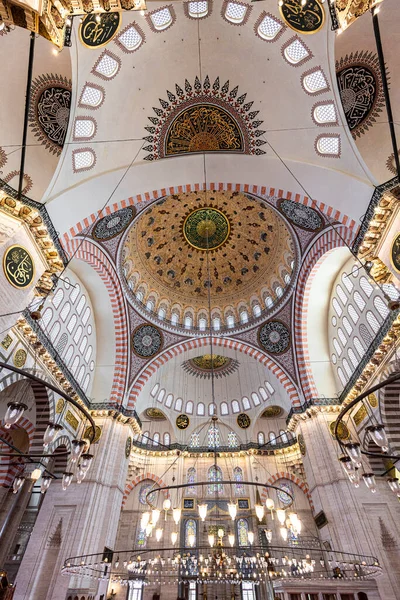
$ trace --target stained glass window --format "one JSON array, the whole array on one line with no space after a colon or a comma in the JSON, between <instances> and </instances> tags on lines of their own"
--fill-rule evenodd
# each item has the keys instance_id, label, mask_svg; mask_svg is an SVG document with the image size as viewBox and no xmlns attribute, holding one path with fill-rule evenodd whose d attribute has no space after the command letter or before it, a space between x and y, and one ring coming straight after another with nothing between
<instances>
[{"instance_id":1,"label":"stained glass window","mask_svg":"<svg viewBox=\"0 0 400 600\"><path fill-rule=\"evenodd\" d=\"M221 446L220 445L220 434L219 429L217 426L211 425L208 430L208 446L212 448Z\"/></svg>"},{"instance_id":2,"label":"stained glass window","mask_svg":"<svg viewBox=\"0 0 400 600\"><path fill-rule=\"evenodd\" d=\"M185 524L185 546L186 548L197 545L196 544L196 523L194 519L188 519ZM194 544L190 544L189 541L189 535L194 535Z\"/></svg>"},{"instance_id":3,"label":"stained glass window","mask_svg":"<svg viewBox=\"0 0 400 600\"><path fill-rule=\"evenodd\" d=\"M239 467L235 467L233 471L234 480L239 483L235 483L235 495L243 495L244 493L243 476L243 472L241 468Z\"/></svg>"},{"instance_id":4,"label":"stained glass window","mask_svg":"<svg viewBox=\"0 0 400 600\"><path fill-rule=\"evenodd\" d=\"M257 438L259 446L265 444L265 437L263 432L259 432Z\"/></svg>"},{"instance_id":5,"label":"stained glass window","mask_svg":"<svg viewBox=\"0 0 400 600\"><path fill-rule=\"evenodd\" d=\"M248 522L246 519L240 518L237 522L238 546L239 545L240 547L244 547L249 545L248 539L248 535L249 527Z\"/></svg>"},{"instance_id":6,"label":"stained glass window","mask_svg":"<svg viewBox=\"0 0 400 600\"><path fill-rule=\"evenodd\" d=\"M146 495L150 490L150 489L154 487L153 483L148 483L142 485L139 492L139 499L140 503L148 507L148 503L146 501ZM156 499L156 492L152 492L148 497L148 499L150 503L154 503Z\"/></svg>"},{"instance_id":7,"label":"stained glass window","mask_svg":"<svg viewBox=\"0 0 400 600\"><path fill-rule=\"evenodd\" d=\"M228 446L232 448L237 447L238 445L238 441L236 433L232 431L231 430L228 434Z\"/></svg>"},{"instance_id":8,"label":"stained glass window","mask_svg":"<svg viewBox=\"0 0 400 600\"><path fill-rule=\"evenodd\" d=\"M218 493L223 493L223 484L217 482L223 481L223 477L222 472L220 467L213 465L208 469L208 481L211 482L208 486L208 494L210 495Z\"/></svg>"},{"instance_id":9,"label":"stained glass window","mask_svg":"<svg viewBox=\"0 0 400 600\"><path fill-rule=\"evenodd\" d=\"M198 433L192 433L190 443L190 447L195 448L199 447L200 445L200 437Z\"/></svg>"},{"instance_id":10,"label":"stained glass window","mask_svg":"<svg viewBox=\"0 0 400 600\"><path fill-rule=\"evenodd\" d=\"M140 523L138 525L138 531L137 535L136 544L137 546L142 548L146 547L146 543L147 539L146 537L146 533L145 529L141 528Z\"/></svg>"},{"instance_id":11,"label":"stained glass window","mask_svg":"<svg viewBox=\"0 0 400 600\"><path fill-rule=\"evenodd\" d=\"M197 478L196 474L196 470L195 467L190 467L187 472L187 483L190 484L196 483ZM187 489L188 494L192 495L196 494L196 486L189 486Z\"/></svg>"},{"instance_id":12,"label":"stained glass window","mask_svg":"<svg viewBox=\"0 0 400 600\"><path fill-rule=\"evenodd\" d=\"M277 496L281 503L285 506L290 505L292 502L291 498L284 492L287 492L293 496L293 491L292 487L289 483L283 482L279 484L279 490L277 490Z\"/></svg>"}]
</instances>

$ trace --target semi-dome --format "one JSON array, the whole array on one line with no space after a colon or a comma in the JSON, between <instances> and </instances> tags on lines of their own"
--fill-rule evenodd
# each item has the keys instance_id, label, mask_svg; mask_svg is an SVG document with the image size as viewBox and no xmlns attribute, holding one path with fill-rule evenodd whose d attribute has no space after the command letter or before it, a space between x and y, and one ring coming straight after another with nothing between
<instances>
[{"instance_id":1,"label":"semi-dome","mask_svg":"<svg viewBox=\"0 0 400 600\"><path fill-rule=\"evenodd\" d=\"M140 304L154 317L188 329L203 329L209 326L209 287L211 302L212 326L216 328L231 327L242 324L274 308L283 296L292 279L295 262L295 246L288 225L277 209L257 198L239 192L208 191L168 196L145 210L132 225L126 237L123 253L123 269L129 295L134 305Z\"/></svg>"}]
</instances>

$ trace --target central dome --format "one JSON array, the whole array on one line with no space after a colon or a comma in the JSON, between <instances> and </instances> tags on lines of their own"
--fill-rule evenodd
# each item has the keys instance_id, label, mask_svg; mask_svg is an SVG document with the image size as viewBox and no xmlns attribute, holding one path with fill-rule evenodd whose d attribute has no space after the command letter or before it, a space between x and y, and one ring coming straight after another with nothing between
<instances>
[{"instance_id":1,"label":"central dome","mask_svg":"<svg viewBox=\"0 0 400 600\"><path fill-rule=\"evenodd\" d=\"M128 231L123 249L122 264L132 304L139 305L159 321L169 321L172 325L186 329L204 329L209 326L208 292L211 292L212 325L216 328L231 327L248 322L251 318L260 316L262 311L271 309L282 296L291 279L295 260L294 241L285 220L275 208L257 198L236 192L210 191L174 195L164 198L141 213Z\"/></svg>"}]
</instances>

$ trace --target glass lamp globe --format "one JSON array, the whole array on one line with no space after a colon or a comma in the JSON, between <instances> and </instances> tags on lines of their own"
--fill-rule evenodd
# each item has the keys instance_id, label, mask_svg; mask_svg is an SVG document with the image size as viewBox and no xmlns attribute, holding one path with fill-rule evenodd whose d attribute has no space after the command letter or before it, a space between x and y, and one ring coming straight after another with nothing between
<instances>
[{"instance_id":1,"label":"glass lamp globe","mask_svg":"<svg viewBox=\"0 0 400 600\"><path fill-rule=\"evenodd\" d=\"M71 445L71 461L76 463L79 459L83 451L85 444L86 443L82 440L72 440Z\"/></svg>"},{"instance_id":2,"label":"glass lamp globe","mask_svg":"<svg viewBox=\"0 0 400 600\"><path fill-rule=\"evenodd\" d=\"M150 512L147 511L143 513L141 519L141 528L145 530L150 520Z\"/></svg>"},{"instance_id":3,"label":"glass lamp globe","mask_svg":"<svg viewBox=\"0 0 400 600\"><path fill-rule=\"evenodd\" d=\"M376 484L375 475L372 473L365 473L364 472L363 477L364 482L369 490L373 493L377 492L376 491Z\"/></svg>"},{"instance_id":4,"label":"glass lamp globe","mask_svg":"<svg viewBox=\"0 0 400 600\"><path fill-rule=\"evenodd\" d=\"M48 489L50 485L52 478L48 476L44 475L42 478L41 483L41 493L44 494Z\"/></svg>"},{"instance_id":5,"label":"glass lamp globe","mask_svg":"<svg viewBox=\"0 0 400 600\"><path fill-rule=\"evenodd\" d=\"M163 503L163 509L166 511L170 510L172 505L170 498L166 498Z\"/></svg>"},{"instance_id":6,"label":"glass lamp globe","mask_svg":"<svg viewBox=\"0 0 400 600\"><path fill-rule=\"evenodd\" d=\"M25 479L24 477L16 476L13 482L13 493L15 494L20 490L24 483Z\"/></svg>"},{"instance_id":7,"label":"glass lamp globe","mask_svg":"<svg viewBox=\"0 0 400 600\"><path fill-rule=\"evenodd\" d=\"M231 517L232 521L235 520L237 512L237 505L235 502L231 502L229 503L228 504L228 510Z\"/></svg>"},{"instance_id":8,"label":"glass lamp globe","mask_svg":"<svg viewBox=\"0 0 400 600\"><path fill-rule=\"evenodd\" d=\"M275 503L274 505L274 500L270 498L267 498L266 503L266 507L267 509L272 511L274 509Z\"/></svg>"},{"instance_id":9,"label":"glass lamp globe","mask_svg":"<svg viewBox=\"0 0 400 600\"><path fill-rule=\"evenodd\" d=\"M9 402L7 405L7 410L4 419L4 426L7 430L13 425L18 422L22 415L24 411L28 408L26 404L18 402Z\"/></svg>"},{"instance_id":10,"label":"glass lamp globe","mask_svg":"<svg viewBox=\"0 0 400 600\"><path fill-rule=\"evenodd\" d=\"M210 534L208 535L208 539L209 545L212 547L213 546L215 541L215 537L214 534Z\"/></svg>"},{"instance_id":11,"label":"glass lamp globe","mask_svg":"<svg viewBox=\"0 0 400 600\"><path fill-rule=\"evenodd\" d=\"M228 537L229 542L232 547L233 547L235 542L235 538L234 534L229 534Z\"/></svg>"},{"instance_id":12,"label":"glass lamp globe","mask_svg":"<svg viewBox=\"0 0 400 600\"><path fill-rule=\"evenodd\" d=\"M224 535L224 530L222 528L218 528L217 534L218 536L218 538L222 539Z\"/></svg>"},{"instance_id":13,"label":"glass lamp globe","mask_svg":"<svg viewBox=\"0 0 400 600\"><path fill-rule=\"evenodd\" d=\"M276 513L278 520L282 526L285 522L286 518L286 514L284 509L277 509Z\"/></svg>"},{"instance_id":14,"label":"glass lamp globe","mask_svg":"<svg viewBox=\"0 0 400 600\"><path fill-rule=\"evenodd\" d=\"M173 511L173 520L177 526L181 518L181 509L179 508L174 508Z\"/></svg>"},{"instance_id":15,"label":"glass lamp globe","mask_svg":"<svg viewBox=\"0 0 400 600\"><path fill-rule=\"evenodd\" d=\"M366 431L369 432L374 442L380 447L381 447L382 451L387 452L389 448L388 440L387 437L384 426L381 424L373 425L366 427Z\"/></svg>"},{"instance_id":16,"label":"glass lamp globe","mask_svg":"<svg viewBox=\"0 0 400 600\"><path fill-rule=\"evenodd\" d=\"M71 472L64 472L63 474L62 483L62 487L64 491L68 488L72 481L73 475L73 473Z\"/></svg>"},{"instance_id":17,"label":"glass lamp globe","mask_svg":"<svg viewBox=\"0 0 400 600\"><path fill-rule=\"evenodd\" d=\"M151 510L151 520L154 526L155 525L156 525L159 519L160 515L160 510L156 508Z\"/></svg>"},{"instance_id":18,"label":"glass lamp globe","mask_svg":"<svg viewBox=\"0 0 400 600\"><path fill-rule=\"evenodd\" d=\"M339 458L339 460L345 473L349 476L350 473L354 472L355 468L354 462L352 460L349 456L343 456Z\"/></svg>"},{"instance_id":19,"label":"glass lamp globe","mask_svg":"<svg viewBox=\"0 0 400 600\"><path fill-rule=\"evenodd\" d=\"M188 541L190 546L193 547L195 543L195 535L192 533L188 535Z\"/></svg>"},{"instance_id":20,"label":"glass lamp globe","mask_svg":"<svg viewBox=\"0 0 400 600\"><path fill-rule=\"evenodd\" d=\"M82 470L86 473L91 465L93 461L93 455L91 454L85 453L81 455L80 465Z\"/></svg>"},{"instance_id":21,"label":"glass lamp globe","mask_svg":"<svg viewBox=\"0 0 400 600\"><path fill-rule=\"evenodd\" d=\"M156 541L159 542L161 540L163 532L163 529L161 528L157 528L156 531Z\"/></svg>"},{"instance_id":22,"label":"glass lamp globe","mask_svg":"<svg viewBox=\"0 0 400 600\"><path fill-rule=\"evenodd\" d=\"M358 443L348 443L350 444L345 444L345 449L347 454L355 464L358 467L362 466L361 465L361 457L362 459L360 444Z\"/></svg>"},{"instance_id":23,"label":"glass lamp globe","mask_svg":"<svg viewBox=\"0 0 400 600\"><path fill-rule=\"evenodd\" d=\"M280 533L283 540L286 541L287 541L288 535L288 531L286 527L281 527L280 529Z\"/></svg>"},{"instance_id":24,"label":"glass lamp globe","mask_svg":"<svg viewBox=\"0 0 400 600\"><path fill-rule=\"evenodd\" d=\"M264 508L261 504L257 504L256 503L255 508L256 515L260 522L261 522L264 516Z\"/></svg>"},{"instance_id":25,"label":"glass lamp globe","mask_svg":"<svg viewBox=\"0 0 400 600\"><path fill-rule=\"evenodd\" d=\"M47 428L46 428L43 439L43 443L44 447L46 447L51 443L53 442L58 432L62 430L64 428L60 425L52 422L48 422Z\"/></svg>"},{"instance_id":26,"label":"glass lamp globe","mask_svg":"<svg viewBox=\"0 0 400 600\"><path fill-rule=\"evenodd\" d=\"M396 493L399 497L400 491L399 481L398 478L389 478L388 480L388 484L392 492Z\"/></svg>"},{"instance_id":27,"label":"glass lamp globe","mask_svg":"<svg viewBox=\"0 0 400 600\"><path fill-rule=\"evenodd\" d=\"M198 505L198 512L200 517L202 521L205 521L205 519L207 515L208 505L205 503Z\"/></svg>"},{"instance_id":28,"label":"glass lamp globe","mask_svg":"<svg viewBox=\"0 0 400 600\"><path fill-rule=\"evenodd\" d=\"M249 531L248 534L248 540L250 545L252 545L254 541L254 533L251 531Z\"/></svg>"},{"instance_id":29,"label":"glass lamp globe","mask_svg":"<svg viewBox=\"0 0 400 600\"><path fill-rule=\"evenodd\" d=\"M173 545L175 545L177 541L178 537L178 533L176 532L172 532L171 535L171 541Z\"/></svg>"}]
</instances>

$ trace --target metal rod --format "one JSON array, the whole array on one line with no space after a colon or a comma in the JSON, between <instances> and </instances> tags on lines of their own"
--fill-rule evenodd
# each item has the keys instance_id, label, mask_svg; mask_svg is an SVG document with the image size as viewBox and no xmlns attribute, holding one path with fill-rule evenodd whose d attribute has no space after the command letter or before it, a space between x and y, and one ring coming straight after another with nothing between
<instances>
[{"instance_id":1,"label":"metal rod","mask_svg":"<svg viewBox=\"0 0 400 600\"><path fill-rule=\"evenodd\" d=\"M398 152L398 148L391 105L385 65L378 16L378 9L376 7L372 9L372 19L376 45L378 56L383 88L390 132L395 164L396 164L397 176L400 177L400 162Z\"/></svg>"},{"instance_id":2,"label":"metal rod","mask_svg":"<svg viewBox=\"0 0 400 600\"><path fill-rule=\"evenodd\" d=\"M30 104L32 81L33 66L35 43L35 33L31 31L30 38L29 56L28 67L26 94L25 105L24 120L21 153L21 157L18 190L18 200L21 199L24 176L25 161L26 153L26 147L28 127L28 120Z\"/></svg>"}]
</instances>

